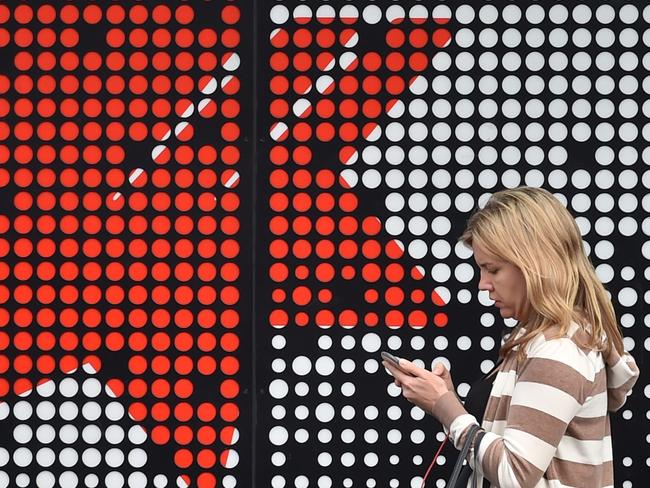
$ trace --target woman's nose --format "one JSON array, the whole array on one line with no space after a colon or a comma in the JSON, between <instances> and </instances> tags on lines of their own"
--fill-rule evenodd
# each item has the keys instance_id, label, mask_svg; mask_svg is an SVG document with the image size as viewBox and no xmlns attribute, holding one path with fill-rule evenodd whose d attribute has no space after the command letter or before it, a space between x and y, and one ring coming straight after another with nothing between
<instances>
[{"instance_id":1,"label":"woman's nose","mask_svg":"<svg viewBox=\"0 0 650 488\"><path fill-rule=\"evenodd\" d=\"M492 285L488 278L485 276L483 272L481 272L478 288L480 289L478 290L485 290L489 291L492 289Z\"/></svg>"}]
</instances>

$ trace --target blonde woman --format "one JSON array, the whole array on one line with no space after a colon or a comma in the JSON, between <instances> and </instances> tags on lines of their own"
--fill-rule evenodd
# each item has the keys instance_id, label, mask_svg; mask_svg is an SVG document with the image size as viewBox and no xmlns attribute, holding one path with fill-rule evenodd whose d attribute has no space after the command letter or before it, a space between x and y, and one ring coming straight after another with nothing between
<instances>
[{"instance_id":1,"label":"blonde woman","mask_svg":"<svg viewBox=\"0 0 650 488\"><path fill-rule=\"evenodd\" d=\"M523 187L494 193L484 207L471 216L460 241L472 248L480 273L479 289L487 292L503 318L515 318L518 323L500 350L500 361L495 370L472 387L464 406L456 396L449 372L439 363L431 373L402 358L400 365L407 375L386 361L383 365L392 373L404 397L438 419L458 450L464 446L465 436L472 425L479 424L483 433L477 452L468 456L479 485L505 488L550 487L610 487L614 485L609 412L620 409L640 373L633 359L625 350L611 302L591 263L583 250L580 232L572 216L554 196L543 189Z\"/></svg>"}]
</instances>

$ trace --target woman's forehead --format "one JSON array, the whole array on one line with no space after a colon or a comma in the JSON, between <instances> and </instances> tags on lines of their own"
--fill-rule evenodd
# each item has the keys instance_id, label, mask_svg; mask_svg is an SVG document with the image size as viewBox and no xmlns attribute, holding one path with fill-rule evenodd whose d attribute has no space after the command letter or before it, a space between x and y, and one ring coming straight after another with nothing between
<instances>
[{"instance_id":1,"label":"woman's forehead","mask_svg":"<svg viewBox=\"0 0 650 488\"><path fill-rule=\"evenodd\" d=\"M489 264L495 264L504 262L500 258L491 253L487 251L475 241L472 246L475 261L481 266Z\"/></svg>"}]
</instances>

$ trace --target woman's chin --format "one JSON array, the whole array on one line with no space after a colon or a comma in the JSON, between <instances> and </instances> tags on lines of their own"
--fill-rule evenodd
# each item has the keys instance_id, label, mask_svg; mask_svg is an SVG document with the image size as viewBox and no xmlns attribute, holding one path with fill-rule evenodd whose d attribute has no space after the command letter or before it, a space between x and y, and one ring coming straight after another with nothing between
<instances>
[{"instance_id":1,"label":"woman's chin","mask_svg":"<svg viewBox=\"0 0 650 488\"><path fill-rule=\"evenodd\" d=\"M501 317L505 319L509 318L513 318L513 314L509 309L505 308L499 308L499 310Z\"/></svg>"}]
</instances>

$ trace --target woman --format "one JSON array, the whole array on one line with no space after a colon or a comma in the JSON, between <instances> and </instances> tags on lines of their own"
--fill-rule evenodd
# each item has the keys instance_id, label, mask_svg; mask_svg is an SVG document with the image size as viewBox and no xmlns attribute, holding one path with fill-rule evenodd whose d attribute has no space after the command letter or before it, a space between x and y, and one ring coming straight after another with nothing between
<instances>
[{"instance_id":1,"label":"woman","mask_svg":"<svg viewBox=\"0 0 650 488\"><path fill-rule=\"evenodd\" d=\"M579 229L571 215L552 194L542 189L524 187L495 193L483 208L471 216L460 241L471 247L480 270L479 289L488 292L503 317L513 317L519 322L500 350L501 361L490 378L489 398L484 406L482 423L468 412L456 396L449 372L440 363L430 372L402 359L399 364L409 375L384 362L405 397L438 419L458 449L463 448L466 433L473 424L479 423L483 432L476 456L470 451L469 459L478 482L502 488L551 487L565 486L599 488L613 485L612 451L608 411L616 411L622 406L639 373L633 358L624 352L622 339L611 302L591 263L584 253Z\"/></svg>"}]
</instances>

